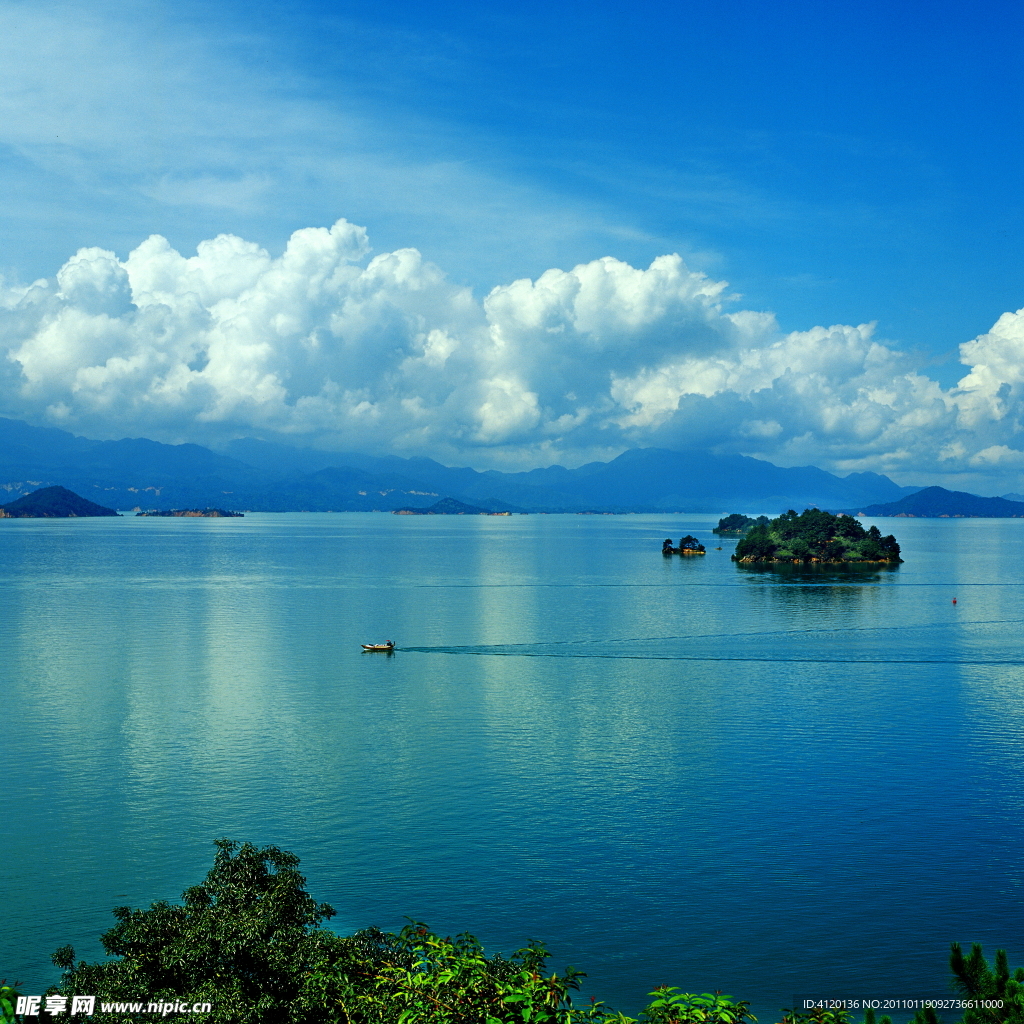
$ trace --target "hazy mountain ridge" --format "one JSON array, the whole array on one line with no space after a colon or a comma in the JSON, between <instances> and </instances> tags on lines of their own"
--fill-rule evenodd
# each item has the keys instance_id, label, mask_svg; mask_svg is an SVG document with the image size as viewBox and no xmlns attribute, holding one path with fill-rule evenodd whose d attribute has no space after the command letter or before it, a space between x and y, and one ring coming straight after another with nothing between
<instances>
[{"instance_id":1,"label":"hazy mountain ridge","mask_svg":"<svg viewBox=\"0 0 1024 1024\"><path fill-rule=\"evenodd\" d=\"M983 497L966 492L952 491L935 486L922 489L895 502L869 505L852 511L875 517L970 518L1024 518L1024 502L1011 500L1004 497Z\"/></svg>"},{"instance_id":2,"label":"hazy mountain ridge","mask_svg":"<svg viewBox=\"0 0 1024 1024\"><path fill-rule=\"evenodd\" d=\"M731 502L761 502L768 509L782 510L792 504L854 503L866 501L895 500L918 489L898 486L886 477L868 472L852 474L844 480L816 467L781 468L747 456L718 456L700 452L687 454L661 449L650 448L629 450L608 463L590 463L573 470L558 465L515 473L449 468L427 458L378 457L355 453L336 453L337 460L373 472L393 471L420 481L441 492L483 503L488 498L525 507L568 510L597 507L673 511L719 511ZM236 457L259 458L264 442L247 439L230 444L227 450ZM330 453L303 453L302 457L329 462ZM265 446L272 458L288 450L283 446Z\"/></svg>"},{"instance_id":3,"label":"hazy mountain ridge","mask_svg":"<svg viewBox=\"0 0 1024 1024\"><path fill-rule=\"evenodd\" d=\"M219 506L258 511L390 511L402 507L429 506L446 497L491 509L510 506L540 511L610 510L614 511L773 512L810 506L846 507L897 500L914 491L875 473L854 473L844 479L813 466L785 468L741 455L720 456L705 452L682 453L654 448L629 450L607 463L591 463L573 470L558 465L515 473L446 466L424 457L375 456L348 452L321 452L247 438L233 441L220 453L195 444L169 445L143 438L101 441L78 437L67 432L0 418L0 488L13 498L54 483L122 509Z\"/></svg>"}]
</instances>

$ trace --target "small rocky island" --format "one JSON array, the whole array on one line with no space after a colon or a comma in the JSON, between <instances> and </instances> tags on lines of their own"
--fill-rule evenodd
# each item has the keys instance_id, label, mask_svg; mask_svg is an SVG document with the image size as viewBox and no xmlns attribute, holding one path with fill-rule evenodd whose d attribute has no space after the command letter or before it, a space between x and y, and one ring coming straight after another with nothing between
<instances>
[{"instance_id":1,"label":"small rocky island","mask_svg":"<svg viewBox=\"0 0 1024 1024\"><path fill-rule=\"evenodd\" d=\"M857 519L842 513L836 515L814 508L799 514L792 510L764 524L755 524L738 543L732 559L741 563L901 563L899 546L893 535L883 536L875 525L866 531Z\"/></svg>"},{"instance_id":2,"label":"small rocky island","mask_svg":"<svg viewBox=\"0 0 1024 1024\"><path fill-rule=\"evenodd\" d=\"M699 542L697 538L691 535L687 535L680 540L678 547L673 546L671 538L666 538L663 544L663 555L681 554L685 556L702 555L706 554L705 546Z\"/></svg>"},{"instance_id":3,"label":"small rocky island","mask_svg":"<svg viewBox=\"0 0 1024 1024\"><path fill-rule=\"evenodd\" d=\"M61 486L51 486L40 489L4 505L0 506L0 518L70 518L119 516L115 510L94 503Z\"/></svg>"},{"instance_id":4,"label":"small rocky island","mask_svg":"<svg viewBox=\"0 0 1024 1024\"><path fill-rule=\"evenodd\" d=\"M204 509L191 509L139 511L135 516L156 517L244 517L243 513L215 508L208 508Z\"/></svg>"},{"instance_id":5,"label":"small rocky island","mask_svg":"<svg viewBox=\"0 0 1024 1024\"><path fill-rule=\"evenodd\" d=\"M746 535L754 525L765 525L769 524L769 518L763 515L756 518L741 514L732 514L719 520L718 526L713 529L713 533L722 536L730 536L741 537Z\"/></svg>"},{"instance_id":6,"label":"small rocky island","mask_svg":"<svg viewBox=\"0 0 1024 1024\"><path fill-rule=\"evenodd\" d=\"M471 505L450 497L444 497L430 507L405 507L394 510L393 514L398 515L498 515L507 516L512 514L512 510L495 510Z\"/></svg>"}]
</instances>

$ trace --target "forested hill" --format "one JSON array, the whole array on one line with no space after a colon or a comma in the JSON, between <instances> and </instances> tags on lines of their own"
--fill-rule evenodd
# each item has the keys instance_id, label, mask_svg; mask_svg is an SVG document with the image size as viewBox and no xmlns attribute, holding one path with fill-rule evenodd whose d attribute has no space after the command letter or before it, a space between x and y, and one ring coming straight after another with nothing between
<instances>
[{"instance_id":1,"label":"forested hill","mask_svg":"<svg viewBox=\"0 0 1024 1024\"><path fill-rule=\"evenodd\" d=\"M118 516L115 510L97 504L84 498L61 486L51 486L36 491L0 507L0 518L73 518Z\"/></svg>"},{"instance_id":2,"label":"forested hill","mask_svg":"<svg viewBox=\"0 0 1024 1024\"><path fill-rule=\"evenodd\" d=\"M952 491L935 486L923 489L894 502L870 505L851 510L872 517L903 517L948 518L967 517L990 518L1024 518L1024 503L1000 497L983 497L966 492Z\"/></svg>"}]
</instances>

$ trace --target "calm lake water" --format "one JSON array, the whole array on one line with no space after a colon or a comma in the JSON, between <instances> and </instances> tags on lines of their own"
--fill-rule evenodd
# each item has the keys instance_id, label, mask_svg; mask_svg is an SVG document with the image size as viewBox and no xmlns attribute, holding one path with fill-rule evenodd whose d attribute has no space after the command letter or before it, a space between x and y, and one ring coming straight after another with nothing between
<instances>
[{"instance_id":1,"label":"calm lake water","mask_svg":"<svg viewBox=\"0 0 1024 1024\"><path fill-rule=\"evenodd\" d=\"M1024 520L879 520L902 544L906 563L893 571L771 571L743 569L713 547L711 516L398 517L384 514L252 514L243 519L6 520L0 523L0 692L3 714L0 977L19 978L31 995L58 979L48 955L65 942L93 960L113 906L176 898L209 870L217 836L281 846L300 855L312 895L335 906L337 929L400 928L407 914L442 932L473 931L494 952L545 939L557 965L588 971L587 992L634 1013L657 983L751 1000L763 1024L804 994L914 998L947 994L949 941L1007 948L1014 967L1024 960ZM704 559L662 558L661 540L694 532L709 546ZM362 654L358 644L394 638L394 655Z\"/></svg>"}]
</instances>

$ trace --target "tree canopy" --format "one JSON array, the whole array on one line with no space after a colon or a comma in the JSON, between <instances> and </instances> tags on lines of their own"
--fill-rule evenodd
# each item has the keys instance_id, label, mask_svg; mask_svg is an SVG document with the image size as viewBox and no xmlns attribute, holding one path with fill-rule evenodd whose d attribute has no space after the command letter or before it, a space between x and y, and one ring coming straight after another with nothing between
<instances>
[{"instance_id":1,"label":"tree canopy","mask_svg":"<svg viewBox=\"0 0 1024 1024\"><path fill-rule=\"evenodd\" d=\"M577 1009L571 999L585 974L575 970L548 973L545 946L535 942L509 956L487 955L472 935L442 938L415 921L397 934L370 928L343 937L320 926L335 911L309 896L295 856L272 846L262 848L218 839L214 865L203 883L185 890L180 905L159 901L145 910L115 908L116 925L101 937L105 951L116 958L104 963L75 962L73 947L63 946L52 959L65 973L58 994L97 996L94 1014L62 1016L61 1020L108 1024L125 1021L124 1009L103 1009L106 1003L161 1002L210 1003L211 1012L188 1015L199 1024L555 1024L636 1024L633 1020L596 1001ZM741 1024L752 1017L746 1004L719 993L696 995L661 986L641 1016L643 1024ZM0 1002L0 1020L13 1019L8 1000Z\"/></svg>"},{"instance_id":2,"label":"tree canopy","mask_svg":"<svg viewBox=\"0 0 1024 1024\"><path fill-rule=\"evenodd\" d=\"M760 516L755 518L741 514L734 513L720 519L718 525L712 532L716 534L730 536L741 536L745 534L756 525L766 525L770 522L767 516Z\"/></svg>"},{"instance_id":3,"label":"tree canopy","mask_svg":"<svg viewBox=\"0 0 1024 1024\"><path fill-rule=\"evenodd\" d=\"M105 951L118 959L103 963L74 962L74 948L66 946L54 953L54 963L66 970L60 994L101 996L122 1001L183 999L213 1004L206 1021L243 1024L313 1021L305 994L309 974L341 953L344 940L318 925L335 913L330 906L315 902L305 890L305 878L297 871L298 857L272 846L263 849L218 839L214 864L203 883L184 890L181 906L159 901L142 911L120 906L112 911L118 923L100 938ZM96 1013L90 1021L120 1020L124 1015Z\"/></svg>"},{"instance_id":4,"label":"tree canopy","mask_svg":"<svg viewBox=\"0 0 1024 1024\"><path fill-rule=\"evenodd\" d=\"M867 531L856 518L845 515L834 515L813 507L799 514L793 510L765 523L755 523L737 545L733 559L744 562L900 562L900 548L893 535L883 536L874 524Z\"/></svg>"},{"instance_id":5,"label":"tree canopy","mask_svg":"<svg viewBox=\"0 0 1024 1024\"><path fill-rule=\"evenodd\" d=\"M679 540L679 552L688 551L703 553L705 552L705 547L694 535L686 535Z\"/></svg>"}]
</instances>

